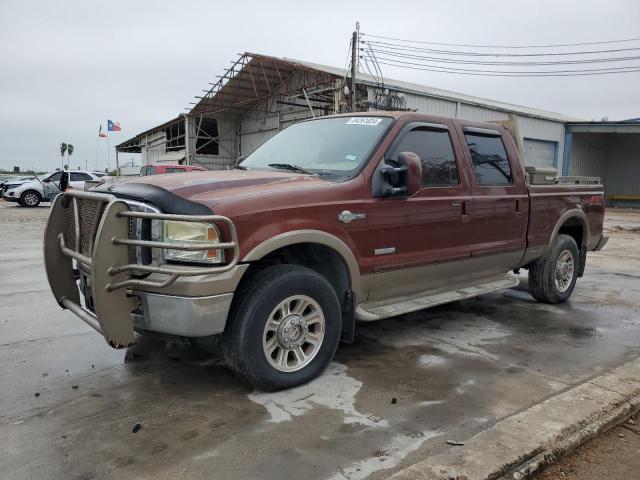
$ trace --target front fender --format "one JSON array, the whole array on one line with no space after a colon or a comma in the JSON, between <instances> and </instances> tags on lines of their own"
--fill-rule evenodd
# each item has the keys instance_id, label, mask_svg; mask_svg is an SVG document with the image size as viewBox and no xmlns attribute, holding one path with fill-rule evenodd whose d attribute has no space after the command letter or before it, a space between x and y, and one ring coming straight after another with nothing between
<instances>
[{"instance_id":1,"label":"front fender","mask_svg":"<svg viewBox=\"0 0 640 480\"><path fill-rule=\"evenodd\" d=\"M256 246L244 256L241 261L246 262L256 261L277 250L284 247L304 243L312 243L324 245L338 252L346 264L350 274L351 288L354 292L357 298L362 298L362 291L359 267L356 259L351 248L341 238L321 230L305 229L285 232L267 239Z\"/></svg>"}]
</instances>

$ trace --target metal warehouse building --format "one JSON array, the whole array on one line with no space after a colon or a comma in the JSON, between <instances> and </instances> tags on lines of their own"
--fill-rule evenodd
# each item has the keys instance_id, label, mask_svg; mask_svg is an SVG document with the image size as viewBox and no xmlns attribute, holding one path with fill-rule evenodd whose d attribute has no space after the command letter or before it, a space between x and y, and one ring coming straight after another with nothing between
<instances>
[{"instance_id":1,"label":"metal warehouse building","mask_svg":"<svg viewBox=\"0 0 640 480\"><path fill-rule=\"evenodd\" d=\"M301 61L249 53L245 53L221 76L198 96L186 113L121 143L116 148L118 152L141 153L142 163L194 163L213 169L223 169L234 163L238 157L247 155L279 131L296 122L323 115L350 111L352 102L348 72L338 68ZM565 174L599 176L605 180L605 189L613 201L633 202L633 197L638 194L640 177L638 155L639 123L610 124L608 128L601 123L587 123L556 113L471 96L385 78L383 86L375 77L359 72L356 77L355 106L358 111L407 109L429 114L483 121L515 121L526 165L553 166ZM634 166L635 185L629 185L629 179L622 175L623 185L616 181L619 169ZM620 128L632 134L627 138Z\"/></svg>"},{"instance_id":2,"label":"metal warehouse building","mask_svg":"<svg viewBox=\"0 0 640 480\"><path fill-rule=\"evenodd\" d=\"M622 207L640 207L640 118L619 122L573 122L566 124L566 155L562 173L566 175L577 175L596 176L603 179L606 194L609 204Z\"/></svg>"}]
</instances>

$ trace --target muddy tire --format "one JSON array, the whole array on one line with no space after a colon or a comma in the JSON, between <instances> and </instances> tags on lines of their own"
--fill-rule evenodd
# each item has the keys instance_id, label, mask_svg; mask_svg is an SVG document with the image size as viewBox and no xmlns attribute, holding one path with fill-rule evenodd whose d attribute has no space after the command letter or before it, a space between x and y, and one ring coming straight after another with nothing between
<instances>
[{"instance_id":1,"label":"muddy tire","mask_svg":"<svg viewBox=\"0 0 640 480\"><path fill-rule=\"evenodd\" d=\"M566 301L572 293L578 276L580 260L578 246L573 238L564 234L559 234L556 238L550 251L546 257L533 264L529 270L529 290L533 297L540 302L554 304Z\"/></svg>"},{"instance_id":2,"label":"muddy tire","mask_svg":"<svg viewBox=\"0 0 640 480\"><path fill-rule=\"evenodd\" d=\"M225 359L229 367L253 386L263 391L273 391L303 384L319 376L325 369L333 357L339 343L341 328L341 312L339 302L334 290L324 277L311 269L294 265L275 265L267 268L250 277L237 291L222 340Z\"/></svg>"},{"instance_id":3,"label":"muddy tire","mask_svg":"<svg viewBox=\"0 0 640 480\"><path fill-rule=\"evenodd\" d=\"M27 190L21 194L19 200L19 204L24 207L33 208L37 207L41 203L42 199L41 195L37 191L33 190Z\"/></svg>"}]
</instances>

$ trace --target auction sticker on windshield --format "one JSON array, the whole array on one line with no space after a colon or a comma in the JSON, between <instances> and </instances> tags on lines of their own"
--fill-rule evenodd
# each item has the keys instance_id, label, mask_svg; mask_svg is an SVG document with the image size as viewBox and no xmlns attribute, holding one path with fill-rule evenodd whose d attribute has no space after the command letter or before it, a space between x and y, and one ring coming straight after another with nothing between
<instances>
[{"instance_id":1,"label":"auction sticker on windshield","mask_svg":"<svg viewBox=\"0 0 640 480\"><path fill-rule=\"evenodd\" d=\"M382 122L382 118L378 117L353 117L347 121L346 124L355 125L376 126Z\"/></svg>"}]
</instances>

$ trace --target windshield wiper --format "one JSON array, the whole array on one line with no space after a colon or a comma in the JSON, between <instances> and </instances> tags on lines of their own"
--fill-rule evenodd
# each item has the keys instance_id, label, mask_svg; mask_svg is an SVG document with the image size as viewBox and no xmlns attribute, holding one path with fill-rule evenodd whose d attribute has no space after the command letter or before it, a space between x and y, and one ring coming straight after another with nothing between
<instances>
[{"instance_id":1,"label":"windshield wiper","mask_svg":"<svg viewBox=\"0 0 640 480\"><path fill-rule=\"evenodd\" d=\"M273 168L292 171L298 173L300 173L312 175L316 175L316 173L310 171L296 165L285 163L271 163L267 165Z\"/></svg>"},{"instance_id":2,"label":"windshield wiper","mask_svg":"<svg viewBox=\"0 0 640 480\"><path fill-rule=\"evenodd\" d=\"M237 164L233 166L233 169L240 170L242 170L246 171L247 169L246 167L239 164Z\"/></svg>"}]
</instances>

